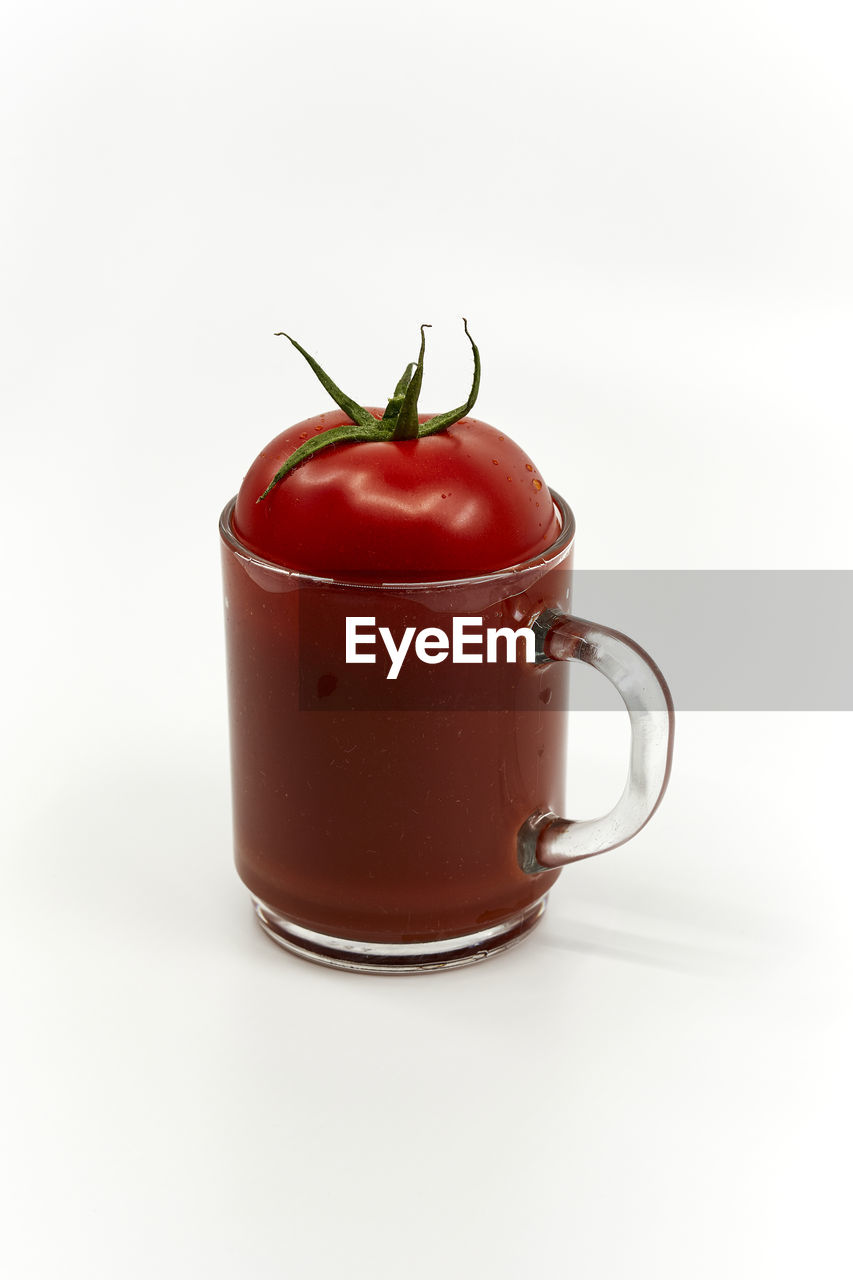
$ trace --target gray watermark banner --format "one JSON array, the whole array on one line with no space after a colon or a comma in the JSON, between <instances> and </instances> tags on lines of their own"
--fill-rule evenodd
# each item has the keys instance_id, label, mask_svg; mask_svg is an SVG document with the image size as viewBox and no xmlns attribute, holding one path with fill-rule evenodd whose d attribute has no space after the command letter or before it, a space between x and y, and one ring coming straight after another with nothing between
<instances>
[{"instance_id":1,"label":"gray watermark banner","mask_svg":"<svg viewBox=\"0 0 853 1280\"><path fill-rule=\"evenodd\" d=\"M581 662L530 661L530 649L520 636L511 656L503 636L492 649L499 661L489 659L487 627L519 627L546 609L562 611L626 634L652 656L670 687L676 711L853 711L853 571L664 571L555 571L520 594L481 599L468 591L404 594L368 587L362 591L299 591L299 706L304 710L456 711L463 710L521 711L622 709L621 699L606 679ZM483 642L472 642L462 652L483 654L457 661L452 641L454 619L482 616ZM346 635L353 616L369 638L356 652L374 656L347 661ZM449 637L443 646L435 627ZM410 631L406 652L401 645Z\"/></svg>"},{"instance_id":2,"label":"gray watermark banner","mask_svg":"<svg viewBox=\"0 0 853 1280\"><path fill-rule=\"evenodd\" d=\"M853 572L829 570L607 571L575 571L572 613L626 633L652 655L669 684L677 710L794 711L853 711ZM615 705L600 676L576 681L573 663L571 707L593 709Z\"/></svg>"}]
</instances>

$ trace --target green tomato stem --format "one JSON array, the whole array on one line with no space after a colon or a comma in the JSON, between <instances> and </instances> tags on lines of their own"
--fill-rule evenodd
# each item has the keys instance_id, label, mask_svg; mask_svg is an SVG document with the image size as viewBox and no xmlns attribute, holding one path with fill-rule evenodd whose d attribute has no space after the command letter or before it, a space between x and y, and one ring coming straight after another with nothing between
<instances>
[{"instance_id":1,"label":"green tomato stem","mask_svg":"<svg viewBox=\"0 0 853 1280\"><path fill-rule=\"evenodd\" d=\"M411 362L407 367L396 387L393 395L389 401L383 416L382 422L393 422L399 415L406 391L416 366Z\"/></svg>"},{"instance_id":2,"label":"green tomato stem","mask_svg":"<svg viewBox=\"0 0 853 1280\"><path fill-rule=\"evenodd\" d=\"M424 437L446 429L467 415L473 407L478 395L480 382L481 368L479 351L468 330L467 319L463 318L464 329L472 348L474 363L474 373L471 389L465 403L457 408L441 415L435 415L419 426L418 435Z\"/></svg>"},{"instance_id":3,"label":"green tomato stem","mask_svg":"<svg viewBox=\"0 0 853 1280\"><path fill-rule=\"evenodd\" d=\"M425 351L425 329L432 326L421 325L421 341L419 354L415 369L406 391L391 438L395 440L409 440L416 439L418 435L418 413L417 404L423 380L423 366Z\"/></svg>"},{"instance_id":4,"label":"green tomato stem","mask_svg":"<svg viewBox=\"0 0 853 1280\"><path fill-rule=\"evenodd\" d=\"M377 441L394 441L415 440L443 431L464 417L474 405L479 389L481 368L479 351L468 329L467 320L463 319L464 328L473 352L474 372L471 389L465 403L446 413L434 416L419 424L417 403L422 384L425 349L425 330L429 325L421 325L421 343L417 362L408 365L400 379L381 419L377 418L341 390L302 346L286 332L275 334L287 338L308 363L323 386L338 405L350 418L351 422L321 433L298 447L278 471L257 501L262 501L293 470L319 452L340 443L369 443Z\"/></svg>"}]
</instances>

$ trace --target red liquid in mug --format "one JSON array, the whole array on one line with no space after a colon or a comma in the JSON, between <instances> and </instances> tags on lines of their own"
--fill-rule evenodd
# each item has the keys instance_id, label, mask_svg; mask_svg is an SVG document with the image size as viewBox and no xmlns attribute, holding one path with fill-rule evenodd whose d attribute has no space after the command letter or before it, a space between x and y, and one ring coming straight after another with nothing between
<instances>
[{"instance_id":1,"label":"red liquid in mug","mask_svg":"<svg viewBox=\"0 0 853 1280\"><path fill-rule=\"evenodd\" d=\"M436 590L311 586L310 580L281 574L223 544L236 862L239 874L253 895L298 926L343 939L392 943L430 942L479 931L507 921L542 898L560 873L525 874L518 865L516 839L523 822L535 811L564 812L567 663L528 664L520 643L517 663L424 665L411 648L397 681L387 680L388 658L379 640L375 666L345 663L345 617L372 616L399 638L406 625L438 627L451 635L453 615L483 618L485 627L523 626L544 607L568 609L569 558L490 583Z\"/></svg>"}]
</instances>

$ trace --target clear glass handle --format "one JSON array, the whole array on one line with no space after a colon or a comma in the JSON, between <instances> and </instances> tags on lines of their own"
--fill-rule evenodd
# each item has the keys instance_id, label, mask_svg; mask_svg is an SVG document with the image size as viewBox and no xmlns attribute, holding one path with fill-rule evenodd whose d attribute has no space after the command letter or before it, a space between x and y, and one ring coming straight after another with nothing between
<instances>
[{"instance_id":1,"label":"clear glass handle","mask_svg":"<svg viewBox=\"0 0 853 1280\"><path fill-rule=\"evenodd\" d=\"M531 815L518 834L518 860L524 872L535 873L555 868L613 849L635 836L654 813L665 791L670 775L674 733L674 710L671 695L662 673L649 655L628 637L612 629L548 609L532 623L537 637L537 661L568 660L588 663L608 678L617 688L630 715L631 743L629 774L623 793L614 808L604 816L591 820L569 820L547 811Z\"/></svg>"}]
</instances>

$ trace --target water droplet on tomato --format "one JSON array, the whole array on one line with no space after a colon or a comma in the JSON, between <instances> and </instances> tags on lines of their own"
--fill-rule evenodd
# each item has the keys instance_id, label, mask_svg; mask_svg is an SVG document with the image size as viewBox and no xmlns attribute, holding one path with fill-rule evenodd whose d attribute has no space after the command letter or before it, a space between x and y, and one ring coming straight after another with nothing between
<instances>
[{"instance_id":1,"label":"water droplet on tomato","mask_svg":"<svg viewBox=\"0 0 853 1280\"><path fill-rule=\"evenodd\" d=\"M538 493L542 488L542 482L537 479L533 479L532 483L534 488Z\"/></svg>"},{"instance_id":2,"label":"water droplet on tomato","mask_svg":"<svg viewBox=\"0 0 853 1280\"><path fill-rule=\"evenodd\" d=\"M532 472L534 468L533 468L532 464L528 463L529 464L524 464L526 465L526 469L528 472Z\"/></svg>"},{"instance_id":3,"label":"water droplet on tomato","mask_svg":"<svg viewBox=\"0 0 853 1280\"><path fill-rule=\"evenodd\" d=\"M308 438L308 432L304 432L300 434L300 439L304 440Z\"/></svg>"},{"instance_id":4,"label":"water droplet on tomato","mask_svg":"<svg viewBox=\"0 0 853 1280\"><path fill-rule=\"evenodd\" d=\"M493 465L497 466L498 464L499 466L498 460L493 458L492 461Z\"/></svg>"}]
</instances>

